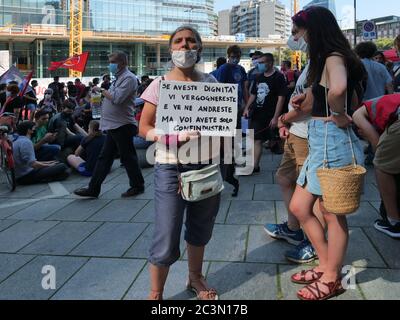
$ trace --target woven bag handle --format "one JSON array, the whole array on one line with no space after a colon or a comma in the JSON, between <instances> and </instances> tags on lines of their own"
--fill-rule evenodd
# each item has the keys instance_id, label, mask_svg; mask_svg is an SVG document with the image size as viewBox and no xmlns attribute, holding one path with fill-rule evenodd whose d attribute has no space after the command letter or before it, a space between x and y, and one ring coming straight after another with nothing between
<instances>
[{"instance_id":1,"label":"woven bag handle","mask_svg":"<svg viewBox=\"0 0 400 320\"><path fill-rule=\"evenodd\" d=\"M328 75L326 63L325 64L325 69L324 67L325 73L325 95L326 109L326 113L327 117L329 115L328 94L328 79L327 75ZM327 153L327 147L328 127L328 122L326 122L325 127L325 143L324 158L324 162L323 167L324 169L328 168ZM355 155L354 149L352 141L350 134L349 128L348 127L346 128L351 148L352 153L352 157L354 168L357 165ZM346 88L345 112L347 115L348 107L348 92Z\"/></svg>"}]
</instances>

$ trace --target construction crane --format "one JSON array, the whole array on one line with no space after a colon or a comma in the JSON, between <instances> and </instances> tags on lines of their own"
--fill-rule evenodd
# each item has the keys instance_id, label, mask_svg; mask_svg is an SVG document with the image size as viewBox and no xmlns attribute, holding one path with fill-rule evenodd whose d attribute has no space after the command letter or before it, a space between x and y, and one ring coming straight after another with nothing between
<instances>
[{"instance_id":1,"label":"construction crane","mask_svg":"<svg viewBox=\"0 0 400 320\"><path fill-rule=\"evenodd\" d=\"M298 70L301 70L302 66L301 59L301 51L295 51L292 55L292 66L296 66ZM299 2L299 0L292 0L291 2L292 16L298 13L300 9Z\"/></svg>"},{"instance_id":2,"label":"construction crane","mask_svg":"<svg viewBox=\"0 0 400 320\"><path fill-rule=\"evenodd\" d=\"M71 57L82 54L82 36L83 14L83 0L69 0L70 6L70 37L69 52L69 56ZM73 70L69 70L69 77L81 77L83 73Z\"/></svg>"}]
</instances>

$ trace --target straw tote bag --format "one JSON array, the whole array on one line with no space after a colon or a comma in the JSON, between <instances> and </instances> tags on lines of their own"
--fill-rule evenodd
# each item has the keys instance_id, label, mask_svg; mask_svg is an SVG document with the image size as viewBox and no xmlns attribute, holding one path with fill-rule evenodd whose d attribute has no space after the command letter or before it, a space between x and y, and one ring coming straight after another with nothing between
<instances>
[{"instance_id":1,"label":"straw tote bag","mask_svg":"<svg viewBox=\"0 0 400 320\"><path fill-rule=\"evenodd\" d=\"M347 215L353 213L358 210L360 203L360 199L363 188L363 183L366 172L365 168L357 164L352 140L350 134L349 128L346 129L351 148L352 156L352 165L335 168L328 168L327 153L327 149L328 123L326 123L325 132L325 139L324 162L323 167L317 170L317 175L319 179L323 195L324 206L328 212L338 215ZM329 114L327 84L327 72L325 72L326 78L325 95L327 116ZM346 95L345 109L346 115L348 110L347 101L347 90Z\"/></svg>"}]
</instances>

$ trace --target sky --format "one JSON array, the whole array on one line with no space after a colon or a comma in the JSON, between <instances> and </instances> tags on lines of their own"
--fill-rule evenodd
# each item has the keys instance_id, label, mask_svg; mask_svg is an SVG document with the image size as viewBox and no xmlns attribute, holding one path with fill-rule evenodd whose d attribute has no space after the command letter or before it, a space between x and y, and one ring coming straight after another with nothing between
<instances>
[{"instance_id":1,"label":"sky","mask_svg":"<svg viewBox=\"0 0 400 320\"><path fill-rule=\"evenodd\" d=\"M400 0L381 0L377 1L373 0L357 0L357 20L361 20L393 15L400 15ZM336 0L336 6L337 18L343 28L351 28L354 24L354 0ZM217 12L221 10L228 9L235 5L239 4L241 0L215 0L215 11ZM300 0L300 6L301 8L306 4L310 2L310 0ZM286 4L289 9L290 7L291 0L279 0L283 3Z\"/></svg>"}]
</instances>

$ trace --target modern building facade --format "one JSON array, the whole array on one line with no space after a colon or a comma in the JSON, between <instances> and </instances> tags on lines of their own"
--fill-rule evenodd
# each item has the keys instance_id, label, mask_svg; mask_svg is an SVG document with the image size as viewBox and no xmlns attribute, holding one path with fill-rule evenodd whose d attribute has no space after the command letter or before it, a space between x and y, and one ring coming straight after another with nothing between
<instances>
[{"instance_id":1,"label":"modern building facade","mask_svg":"<svg viewBox=\"0 0 400 320\"><path fill-rule=\"evenodd\" d=\"M312 6L319 6L324 7L328 9L336 16L336 7L335 0L314 0L304 6L304 10L305 9Z\"/></svg>"},{"instance_id":2,"label":"modern building facade","mask_svg":"<svg viewBox=\"0 0 400 320\"><path fill-rule=\"evenodd\" d=\"M289 11L286 8L280 1L272 0L250 0L246 1L242 1L238 6L233 6L231 10L226 10L219 12L218 23L218 35L234 35L239 33L243 33L248 37L256 37L267 38L270 36L281 36L282 38L286 38L290 35L291 25L291 19ZM227 25L230 26L228 31Z\"/></svg>"},{"instance_id":3,"label":"modern building facade","mask_svg":"<svg viewBox=\"0 0 400 320\"><path fill-rule=\"evenodd\" d=\"M370 20L375 23L377 31L377 39L382 38L391 38L393 39L400 35L400 16L386 16L384 17L376 18ZM366 20L357 21L357 43L364 41L362 37L362 28ZM350 29L342 31L345 33L346 37L352 45L354 42L354 29Z\"/></svg>"},{"instance_id":4,"label":"modern building facade","mask_svg":"<svg viewBox=\"0 0 400 320\"><path fill-rule=\"evenodd\" d=\"M214 0L85 0L83 16L83 51L90 51L90 58L84 76L98 76L107 72L108 68L108 54L115 50L123 50L129 54L130 67L139 74L147 74L156 75L165 72L165 66L170 58L168 47L169 34L178 27L182 25L190 25L194 27L201 33L206 45L203 54L203 62L212 62L221 56L225 56L227 47L235 43L232 39L222 41L216 37L217 29L217 16L214 12ZM69 0L0 0L0 51L8 51L10 55L10 63L18 66L22 71L34 69L37 77L50 77L55 75L66 76L68 70L60 70L50 73L47 69L51 61L59 61L68 57L69 47ZM273 43L261 43L257 40L247 39L245 43L241 44L246 55L252 49L270 46L281 46Z\"/></svg>"}]
</instances>

